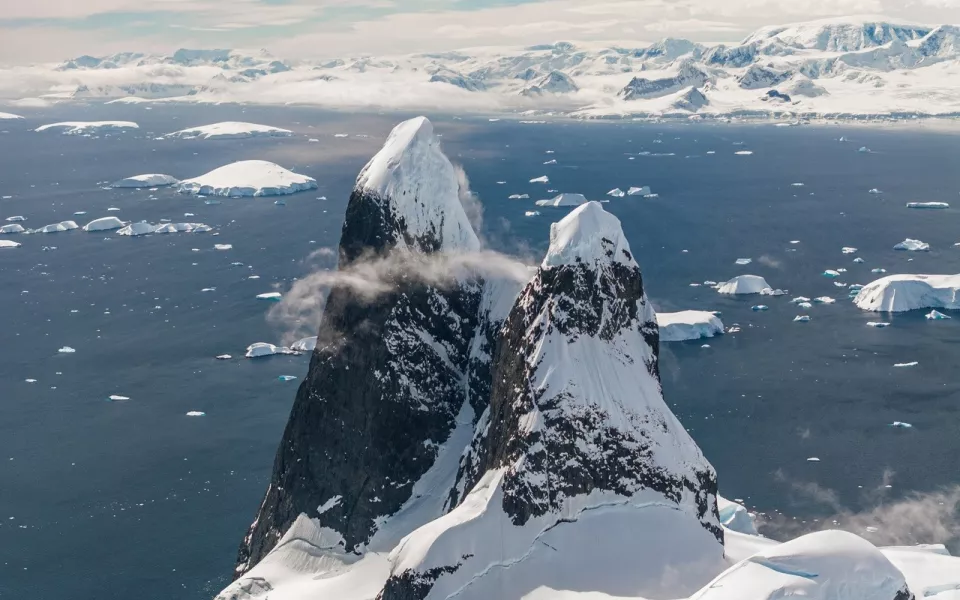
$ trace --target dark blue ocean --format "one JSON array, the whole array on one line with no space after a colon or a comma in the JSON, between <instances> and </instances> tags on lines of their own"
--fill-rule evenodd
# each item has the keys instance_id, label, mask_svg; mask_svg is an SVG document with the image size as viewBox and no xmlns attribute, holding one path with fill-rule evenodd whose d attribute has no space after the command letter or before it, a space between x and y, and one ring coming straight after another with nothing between
<instances>
[{"instance_id":1,"label":"dark blue ocean","mask_svg":"<svg viewBox=\"0 0 960 600\"><path fill-rule=\"evenodd\" d=\"M303 108L157 106L65 106L29 113L24 121L0 121L0 219L21 214L29 227L114 214L125 220L201 221L215 227L219 234L173 234L135 239L85 232L3 237L23 243L0 256L0 599L132 598L155 600L211 598L229 579L237 547L260 502L297 384L277 376L305 376L309 357L241 358L247 344L280 341L281 331L265 319L267 306L254 296L285 287L309 270L308 253L337 244L347 199L357 173L402 114L339 114ZM951 321L928 322L920 312L882 318L893 323L883 330L865 326L878 317L859 311L822 271L846 267L841 282L865 284L879 276L869 272L960 273L959 212L906 210L907 200L959 203L958 133L929 127L868 127L554 122L535 124L435 115L448 154L464 166L485 207L484 234L491 248L524 256L543 255L550 227L567 209L542 209L539 217L523 216L550 188L602 200L610 188L649 185L660 197L611 199L606 208L619 217L643 270L647 292L659 310L719 309L726 324L741 330L710 341L663 345L662 368L665 397L719 472L721 492L756 509L809 519L827 517L839 508L802 490L831 490L845 510L869 509L880 484L888 500L960 483L960 378L960 313ZM104 190L102 183L153 171L188 178L240 159L265 159L316 178L320 189L287 197L285 207L265 198L225 201L216 206L169 191ZM293 129L293 138L222 141L156 141L165 132L225 120L243 120ZM134 119L141 129L93 139L32 131L37 126L58 120ZM755 273L791 294L781 298L730 298L691 284ZM794 295L835 297L838 303L800 311L788 301ZM929 253L894 252L891 247L908 236L932 244ZM550 185L527 183L542 174L550 176ZM892 421L910 422L913 429L892 429ZM810 323L793 323L800 312L812 315ZM758 301L771 307L764 313L750 310ZM213 244L232 244L232 251L214 251Z\"/></svg>"}]
</instances>

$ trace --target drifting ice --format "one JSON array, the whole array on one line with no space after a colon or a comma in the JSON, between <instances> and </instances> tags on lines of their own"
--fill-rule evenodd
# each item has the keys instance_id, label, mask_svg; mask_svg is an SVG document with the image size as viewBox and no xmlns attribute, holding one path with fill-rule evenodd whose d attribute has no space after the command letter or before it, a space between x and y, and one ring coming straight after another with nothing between
<instances>
[{"instance_id":1,"label":"drifting ice","mask_svg":"<svg viewBox=\"0 0 960 600\"><path fill-rule=\"evenodd\" d=\"M132 223L124 227L117 231L117 235L126 236L139 236L154 233L157 227L147 222L140 222L136 223Z\"/></svg>"},{"instance_id":2,"label":"drifting ice","mask_svg":"<svg viewBox=\"0 0 960 600\"><path fill-rule=\"evenodd\" d=\"M910 202L906 204L906 208L923 209L945 209L949 208L950 204L943 202Z\"/></svg>"},{"instance_id":3,"label":"drifting ice","mask_svg":"<svg viewBox=\"0 0 960 600\"><path fill-rule=\"evenodd\" d=\"M91 232L118 229L124 226L123 221L116 217L110 216L96 219L86 224L83 228L84 231Z\"/></svg>"},{"instance_id":4,"label":"drifting ice","mask_svg":"<svg viewBox=\"0 0 960 600\"><path fill-rule=\"evenodd\" d=\"M639 187L630 187L626 194L629 196L633 196L637 195L644 196L651 195L652 193L650 186L641 186Z\"/></svg>"},{"instance_id":5,"label":"drifting ice","mask_svg":"<svg viewBox=\"0 0 960 600\"><path fill-rule=\"evenodd\" d=\"M582 194L572 193L562 193L551 199L536 201L536 206L551 207L578 206L586 203L587 199Z\"/></svg>"},{"instance_id":6,"label":"drifting ice","mask_svg":"<svg viewBox=\"0 0 960 600\"><path fill-rule=\"evenodd\" d=\"M925 318L929 320L942 320L951 319L952 317L938 311L932 310L931 312L925 315Z\"/></svg>"},{"instance_id":7,"label":"drifting ice","mask_svg":"<svg viewBox=\"0 0 960 600\"><path fill-rule=\"evenodd\" d=\"M762 290L770 288L764 278L756 275L741 275L721 284L718 288L718 292L722 294L732 294L736 295L747 294L759 294Z\"/></svg>"},{"instance_id":8,"label":"drifting ice","mask_svg":"<svg viewBox=\"0 0 960 600\"><path fill-rule=\"evenodd\" d=\"M300 191L318 188L315 179L295 173L268 161L256 160L247 160L232 163L216 169L198 177L182 181L178 188L181 193L197 195L209 195L239 197L254 197L292 194Z\"/></svg>"},{"instance_id":9,"label":"drifting ice","mask_svg":"<svg viewBox=\"0 0 960 600\"><path fill-rule=\"evenodd\" d=\"M660 341L665 342L682 341L713 337L724 332L724 323L713 313L705 311L688 310L679 312L667 313L657 312L656 317L660 331Z\"/></svg>"},{"instance_id":10,"label":"drifting ice","mask_svg":"<svg viewBox=\"0 0 960 600\"><path fill-rule=\"evenodd\" d=\"M242 122L221 122L213 124L186 129L167 134L163 137L168 138L191 139L238 139L254 137L289 137L293 133L289 130L264 125Z\"/></svg>"},{"instance_id":11,"label":"drifting ice","mask_svg":"<svg viewBox=\"0 0 960 600\"><path fill-rule=\"evenodd\" d=\"M179 183L179 180L169 175L161 174L142 174L122 179L109 185L113 188L137 188L152 187L169 186Z\"/></svg>"},{"instance_id":12,"label":"drifting ice","mask_svg":"<svg viewBox=\"0 0 960 600\"><path fill-rule=\"evenodd\" d=\"M930 251L930 245L919 240L907 238L904 241L897 244L893 247L894 250L913 251Z\"/></svg>"},{"instance_id":13,"label":"drifting ice","mask_svg":"<svg viewBox=\"0 0 960 600\"><path fill-rule=\"evenodd\" d=\"M614 188L616 189L610 190L607 194L608 196L617 197L623 197L627 194L624 191L619 188Z\"/></svg>"},{"instance_id":14,"label":"drifting ice","mask_svg":"<svg viewBox=\"0 0 960 600\"><path fill-rule=\"evenodd\" d=\"M540 177L539 177L529 180L529 183L545 183L543 184L549 183L549 177L545 175Z\"/></svg>"},{"instance_id":15,"label":"drifting ice","mask_svg":"<svg viewBox=\"0 0 960 600\"><path fill-rule=\"evenodd\" d=\"M960 308L960 275L910 275L903 274L888 276L875 281L863 287L853 302L862 310L882 312L902 312L911 310L933 308L955 310Z\"/></svg>"},{"instance_id":16,"label":"drifting ice","mask_svg":"<svg viewBox=\"0 0 960 600\"><path fill-rule=\"evenodd\" d=\"M282 297L281 293L277 292L270 292L268 293L257 294L256 298L261 300L276 301L280 301Z\"/></svg>"},{"instance_id":17,"label":"drifting ice","mask_svg":"<svg viewBox=\"0 0 960 600\"><path fill-rule=\"evenodd\" d=\"M20 243L14 242L11 240L0 240L0 249L5 248L14 248L22 246Z\"/></svg>"}]
</instances>

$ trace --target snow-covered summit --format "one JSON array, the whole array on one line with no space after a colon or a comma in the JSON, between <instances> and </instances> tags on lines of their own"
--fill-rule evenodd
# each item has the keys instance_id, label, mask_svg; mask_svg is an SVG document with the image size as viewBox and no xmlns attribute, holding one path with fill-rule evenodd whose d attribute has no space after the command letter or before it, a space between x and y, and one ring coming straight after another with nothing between
<instances>
[{"instance_id":1,"label":"snow-covered summit","mask_svg":"<svg viewBox=\"0 0 960 600\"><path fill-rule=\"evenodd\" d=\"M629 245L623 233L620 221L612 214L604 210L601 204L593 200L581 205L561 220L551 225L550 236L550 245L542 264L543 269L567 264L603 262L618 262L628 266L636 267L636 262L630 252Z\"/></svg>"},{"instance_id":2,"label":"snow-covered summit","mask_svg":"<svg viewBox=\"0 0 960 600\"><path fill-rule=\"evenodd\" d=\"M792 25L763 27L745 39L742 44L763 43L775 40L797 48L844 52L855 51L884 45L896 40L903 42L921 39L933 30L930 26L894 22L883 17L865 17L850 17L818 20Z\"/></svg>"},{"instance_id":3,"label":"snow-covered summit","mask_svg":"<svg viewBox=\"0 0 960 600\"><path fill-rule=\"evenodd\" d=\"M357 179L356 191L366 195L382 205L388 205L393 219L402 224L404 229L403 244L436 245L447 250L473 251L479 249L480 243L461 204L461 195L468 192L457 171L441 149L431 123L426 117L417 117L397 125L389 135L383 147L365 166Z\"/></svg>"}]
</instances>

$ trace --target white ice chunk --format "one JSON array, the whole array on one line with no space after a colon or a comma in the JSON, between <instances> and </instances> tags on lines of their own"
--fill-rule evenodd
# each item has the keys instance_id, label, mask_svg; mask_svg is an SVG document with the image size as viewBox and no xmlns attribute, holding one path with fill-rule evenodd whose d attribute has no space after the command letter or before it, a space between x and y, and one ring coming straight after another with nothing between
<instances>
[{"instance_id":1,"label":"white ice chunk","mask_svg":"<svg viewBox=\"0 0 960 600\"><path fill-rule=\"evenodd\" d=\"M0 234L13 234L22 233L27 230L18 223L11 223L11 224L0 226Z\"/></svg>"},{"instance_id":2,"label":"white ice chunk","mask_svg":"<svg viewBox=\"0 0 960 600\"><path fill-rule=\"evenodd\" d=\"M735 264L743 266L744 265L748 265L752 263L752 259L750 258L740 258L736 259Z\"/></svg>"},{"instance_id":3,"label":"white ice chunk","mask_svg":"<svg viewBox=\"0 0 960 600\"><path fill-rule=\"evenodd\" d=\"M724 324L715 314L706 311L688 310L672 313L658 312L656 316L662 342L669 342L682 341L713 337L724 333Z\"/></svg>"},{"instance_id":4,"label":"white ice chunk","mask_svg":"<svg viewBox=\"0 0 960 600\"><path fill-rule=\"evenodd\" d=\"M950 204L943 202L908 202L906 205L907 208L922 209L945 209L949 208Z\"/></svg>"},{"instance_id":5,"label":"white ice chunk","mask_svg":"<svg viewBox=\"0 0 960 600\"><path fill-rule=\"evenodd\" d=\"M607 192L608 197L609 196L616 197L623 197L627 194L624 191L619 188L615 188Z\"/></svg>"},{"instance_id":6,"label":"white ice chunk","mask_svg":"<svg viewBox=\"0 0 960 600\"><path fill-rule=\"evenodd\" d=\"M925 315L925 318L929 320L943 320L949 319L953 318L949 316L936 310L932 310L931 312Z\"/></svg>"},{"instance_id":7,"label":"white ice chunk","mask_svg":"<svg viewBox=\"0 0 960 600\"><path fill-rule=\"evenodd\" d=\"M562 193L551 199L536 201L536 206L551 207L577 206L582 205L588 202L584 195L575 193Z\"/></svg>"},{"instance_id":8,"label":"white ice chunk","mask_svg":"<svg viewBox=\"0 0 960 600\"><path fill-rule=\"evenodd\" d=\"M863 287L853 302L863 310L885 312L900 312L919 309L934 308L955 310L960 308L960 275L921 275L899 274L881 278Z\"/></svg>"},{"instance_id":9,"label":"white ice chunk","mask_svg":"<svg viewBox=\"0 0 960 600\"><path fill-rule=\"evenodd\" d=\"M104 131L130 129L135 129L139 128L138 123L127 121L98 121L94 122L72 121L70 122L61 122L44 125L35 129L36 132L41 132L49 130L61 130L64 135L79 135Z\"/></svg>"},{"instance_id":10,"label":"white ice chunk","mask_svg":"<svg viewBox=\"0 0 960 600\"><path fill-rule=\"evenodd\" d=\"M84 231L91 232L118 229L126 225L118 217L110 216L96 219L86 224L83 228Z\"/></svg>"},{"instance_id":11,"label":"white ice chunk","mask_svg":"<svg viewBox=\"0 0 960 600\"><path fill-rule=\"evenodd\" d=\"M132 223L118 230L116 235L127 236L137 236L151 234L158 228L156 226L146 222L139 222L137 223Z\"/></svg>"},{"instance_id":12,"label":"white ice chunk","mask_svg":"<svg viewBox=\"0 0 960 600\"><path fill-rule=\"evenodd\" d=\"M650 186L644 185L645 186L634 187L630 187L626 194L629 196L634 196L638 195L643 196L651 195L652 193Z\"/></svg>"},{"instance_id":13,"label":"white ice chunk","mask_svg":"<svg viewBox=\"0 0 960 600\"><path fill-rule=\"evenodd\" d=\"M741 275L721 284L718 288L718 292L722 294L732 294L736 295L747 294L760 294L762 290L771 288L764 278L756 275Z\"/></svg>"},{"instance_id":14,"label":"white ice chunk","mask_svg":"<svg viewBox=\"0 0 960 600\"><path fill-rule=\"evenodd\" d=\"M281 300L282 294L278 292L269 292L267 293L263 293L256 296L257 299L277 302Z\"/></svg>"},{"instance_id":15,"label":"white ice chunk","mask_svg":"<svg viewBox=\"0 0 960 600\"><path fill-rule=\"evenodd\" d=\"M181 193L200 195L209 195L239 197L284 195L317 188L316 179L295 173L271 162L260 160L245 160L223 166L198 177L182 181L178 188Z\"/></svg>"},{"instance_id":16,"label":"white ice chunk","mask_svg":"<svg viewBox=\"0 0 960 600\"><path fill-rule=\"evenodd\" d=\"M163 137L168 138L191 139L240 139L254 137L288 137L292 135L292 131L275 127L245 122L231 122L222 122L190 128L167 134Z\"/></svg>"},{"instance_id":17,"label":"white ice chunk","mask_svg":"<svg viewBox=\"0 0 960 600\"><path fill-rule=\"evenodd\" d=\"M930 245L919 240L907 238L904 241L897 244L893 247L894 250L913 251L930 251Z\"/></svg>"},{"instance_id":18,"label":"white ice chunk","mask_svg":"<svg viewBox=\"0 0 960 600\"><path fill-rule=\"evenodd\" d=\"M248 358L255 358L269 356L279 354L291 354L292 350L288 348L267 343L259 342L247 347L245 355Z\"/></svg>"},{"instance_id":19,"label":"white ice chunk","mask_svg":"<svg viewBox=\"0 0 960 600\"><path fill-rule=\"evenodd\" d=\"M317 336L313 336L300 339L291 346L291 350L301 352L312 352L316 347L318 339Z\"/></svg>"},{"instance_id":20,"label":"white ice chunk","mask_svg":"<svg viewBox=\"0 0 960 600\"><path fill-rule=\"evenodd\" d=\"M109 187L116 188L137 188L152 187L169 186L179 183L179 180L169 175L163 174L143 174L130 177L113 182Z\"/></svg>"},{"instance_id":21,"label":"white ice chunk","mask_svg":"<svg viewBox=\"0 0 960 600\"><path fill-rule=\"evenodd\" d=\"M528 181L531 183L542 183L544 184L549 183L549 177L545 175L543 176L537 177L530 180Z\"/></svg>"}]
</instances>

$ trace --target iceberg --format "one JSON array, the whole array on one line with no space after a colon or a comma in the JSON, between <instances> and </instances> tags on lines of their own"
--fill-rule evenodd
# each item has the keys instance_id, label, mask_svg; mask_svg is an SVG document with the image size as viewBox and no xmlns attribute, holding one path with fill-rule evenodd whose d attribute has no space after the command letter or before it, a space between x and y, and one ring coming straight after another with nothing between
<instances>
[{"instance_id":1,"label":"iceberg","mask_svg":"<svg viewBox=\"0 0 960 600\"><path fill-rule=\"evenodd\" d=\"M545 183L543 184L549 183L549 177L545 175L529 180L529 183Z\"/></svg>"},{"instance_id":2,"label":"iceberg","mask_svg":"<svg viewBox=\"0 0 960 600\"><path fill-rule=\"evenodd\" d=\"M743 156L748 156L753 154L753 151L745 150L740 150L742 151L737 151L733 154Z\"/></svg>"},{"instance_id":3,"label":"iceberg","mask_svg":"<svg viewBox=\"0 0 960 600\"><path fill-rule=\"evenodd\" d=\"M572 193L561 193L553 198L545 200L538 200L536 203L537 206L548 207L555 207L578 206L587 203L587 199L582 194Z\"/></svg>"},{"instance_id":4,"label":"iceberg","mask_svg":"<svg viewBox=\"0 0 960 600\"><path fill-rule=\"evenodd\" d=\"M750 513L739 502L731 501L719 495L717 497L717 506L721 523L726 529L740 533L757 536L759 534L756 528L754 515Z\"/></svg>"},{"instance_id":5,"label":"iceberg","mask_svg":"<svg viewBox=\"0 0 960 600\"><path fill-rule=\"evenodd\" d=\"M932 310L932 311L924 316L928 320L945 320L953 318L949 316L936 310Z\"/></svg>"},{"instance_id":6,"label":"iceberg","mask_svg":"<svg viewBox=\"0 0 960 600\"><path fill-rule=\"evenodd\" d=\"M269 301L276 302L280 301L282 297L282 294L278 292L270 292L266 293L257 294L256 298L261 300L265 300Z\"/></svg>"},{"instance_id":7,"label":"iceberg","mask_svg":"<svg viewBox=\"0 0 960 600\"><path fill-rule=\"evenodd\" d=\"M671 313L656 312L656 318L660 333L660 342L671 342L692 340L712 337L724 333L724 323L712 312L692 310L688 310Z\"/></svg>"},{"instance_id":8,"label":"iceberg","mask_svg":"<svg viewBox=\"0 0 960 600\"><path fill-rule=\"evenodd\" d=\"M831 304L835 303L835 299L832 298L828 296L821 296L823 297L818 297L813 300L814 302L822 304Z\"/></svg>"},{"instance_id":9,"label":"iceberg","mask_svg":"<svg viewBox=\"0 0 960 600\"><path fill-rule=\"evenodd\" d=\"M630 187L626 194L629 196L634 196L638 195L643 196L651 195L652 193L650 186L642 186L638 187Z\"/></svg>"},{"instance_id":10,"label":"iceberg","mask_svg":"<svg viewBox=\"0 0 960 600\"><path fill-rule=\"evenodd\" d=\"M912 424L904 422L899 421L895 421L889 425L892 427L897 428L912 428L913 426Z\"/></svg>"},{"instance_id":11,"label":"iceberg","mask_svg":"<svg viewBox=\"0 0 960 600\"><path fill-rule=\"evenodd\" d=\"M21 244L10 240L4 240L0 239L0 249L7 248L16 248L21 246Z\"/></svg>"},{"instance_id":12,"label":"iceberg","mask_svg":"<svg viewBox=\"0 0 960 600\"><path fill-rule=\"evenodd\" d=\"M889 326L891 324L888 322L869 322L868 321L867 326L874 328L885 328Z\"/></svg>"},{"instance_id":13,"label":"iceberg","mask_svg":"<svg viewBox=\"0 0 960 600\"><path fill-rule=\"evenodd\" d=\"M537 211L525 211L524 215L527 217L532 217L539 216L541 212Z\"/></svg>"},{"instance_id":14,"label":"iceberg","mask_svg":"<svg viewBox=\"0 0 960 600\"><path fill-rule=\"evenodd\" d=\"M124 227L125 223L118 218L113 216L96 219L86 224L82 229L88 232L103 231L117 229Z\"/></svg>"},{"instance_id":15,"label":"iceberg","mask_svg":"<svg viewBox=\"0 0 960 600\"><path fill-rule=\"evenodd\" d=\"M609 196L616 197L623 197L627 194L624 191L619 188L615 188L607 192L608 197Z\"/></svg>"},{"instance_id":16,"label":"iceberg","mask_svg":"<svg viewBox=\"0 0 960 600\"><path fill-rule=\"evenodd\" d=\"M893 365L894 367L899 368L907 368L916 366L920 363L917 361L913 361L911 362L901 363L897 363Z\"/></svg>"},{"instance_id":17,"label":"iceberg","mask_svg":"<svg viewBox=\"0 0 960 600\"><path fill-rule=\"evenodd\" d=\"M6 219L7 222L22 222L26 220L26 218L22 216L12 216L7 218Z\"/></svg>"},{"instance_id":18,"label":"iceberg","mask_svg":"<svg viewBox=\"0 0 960 600\"><path fill-rule=\"evenodd\" d=\"M317 336L313 336L300 339L291 346L290 349L297 352L312 352L316 347L318 339Z\"/></svg>"},{"instance_id":19,"label":"iceberg","mask_svg":"<svg viewBox=\"0 0 960 600\"><path fill-rule=\"evenodd\" d=\"M528 199L530 195L526 194L513 194L509 196L508 195L508 199L514 200L523 199Z\"/></svg>"},{"instance_id":20,"label":"iceberg","mask_svg":"<svg viewBox=\"0 0 960 600\"><path fill-rule=\"evenodd\" d=\"M164 135L163 138L178 139L201 139L205 140L216 139L241 139L255 137L289 137L293 135L292 131L275 127L244 122L220 122L213 124L185 129Z\"/></svg>"},{"instance_id":21,"label":"iceberg","mask_svg":"<svg viewBox=\"0 0 960 600\"><path fill-rule=\"evenodd\" d=\"M192 233L203 233L212 231L212 227L202 223L186 223L166 223L159 226L157 228L154 232L159 234L183 232Z\"/></svg>"},{"instance_id":22,"label":"iceberg","mask_svg":"<svg viewBox=\"0 0 960 600\"><path fill-rule=\"evenodd\" d=\"M853 262L859 264L861 264L865 262L864 258L858 257L854 259L853 258Z\"/></svg>"},{"instance_id":23,"label":"iceberg","mask_svg":"<svg viewBox=\"0 0 960 600\"><path fill-rule=\"evenodd\" d=\"M262 342L258 342L247 347L245 357L250 358L256 358L270 356L280 354L290 354L294 353L291 349L284 347Z\"/></svg>"},{"instance_id":24,"label":"iceberg","mask_svg":"<svg viewBox=\"0 0 960 600\"><path fill-rule=\"evenodd\" d=\"M906 205L907 208L922 209L946 209L950 207L949 203L941 202L908 202Z\"/></svg>"},{"instance_id":25,"label":"iceberg","mask_svg":"<svg viewBox=\"0 0 960 600\"><path fill-rule=\"evenodd\" d=\"M58 223L50 224L32 231L32 233L54 233L67 231L79 228L78 227L77 223L73 221L65 221Z\"/></svg>"},{"instance_id":26,"label":"iceberg","mask_svg":"<svg viewBox=\"0 0 960 600\"><path fill-rule=\"evenodd\" d=\"M811 317L806 315L798 315L792 320L795 322L809 322L811 319Z\"/></svg>"},{"instance_id":27,"label":"iceberg","mask_svg":"<svg viewBox=\"0 0 960 600\"><path fill-rule=\"evenodd\" d=\"M74 353L77 351L73 348L68 346L64 346L59 349L58 350L59 353Z\"/></svg>"},{"instance_id":28,"label":"iceberg","mask_svg":"<svg viewBox=\"0 0 960 600\"><path fill-rule=\"evenodd\" d=\"M27 230L18 223L11 223L11 224L0 226L0 234L13 234L22 233Z\"/></svg>"},{"instance_id":29,"label":"iceberg","mask_svg":"<svg viewBox=\"0 0 960 600\"><path fill-rule=\"evenodd\" d=\"M109 185L112 188L140 188L170 186L179 183L179 180L169 175L161 174L141 174L116 181Z\"/></svg>"},{"instance_id":30,"label":"iceberg","mask_svg":"<svg viewBox=\"0 0 960 600\"><path fill-rule=\"evenodd\" d=\"M884 193L880 190L876 188L873 188L869 190L868 193L876 195L878 195Z\"/></svg>"},{"instance_id":31,"label":"iceberg","mask_svg":"<svg viewBox=\"0 0 960 600\"><path fill-rule=\"evenodd\" d=\"M742 295L743 294L759 294L765 289L771 289L763 277L752 275L741 275L719 285L718 292L722 294Z\"/></svg>"},{"instance_id":32,"label":"iceberg","mask_svg":"<svg viewBox=\"0 0 960 600\"><path fill-rule=\"evenodd\" d=\"M233 248L232 244L215 244L213 249L220 251L225 251L230 250Z\"/></svg>"},{"instance_id":33,"label":"iceberg","mask_svg":"<svg viewBox=\"0 0 960 600\"><path fill-rule=\"evenodd\" d=\"M836 270L828 269L823 272L823 276L834 278L838 277L840 274L840 272Z\"/></svg>"},{"instance_id":34,"label":"iceberg","mask_svg":"<svg viewBox=\"0 0 960 600\"><path fill-rule=\"evenodd\" d=\"M130 400L130 398L125 396L119 395L111 395L107 397L109 401L125 401Z\"/></svg>"},{"instance_id":35,"label":"iceberg","mask_svg":"<svg viewBox=\"0 0 960 600\"><path fill-rule=\"evenodd\" d=\"M116 235L127 236L139 236L153 233L157 228L156 226L146 222L140 222L136 223L132 223L118 230Z\"/></svg>"},{"instance_id":36,"label":"iceberg","mask_svg":"<svg viewBox=\"0 0 960 600\"><path fill-rule=\"evenodd\" d=\"M851 247L843 247L840 251L844 254L853 254L857 252L857 248Z\"/></svg>"},{"instance_id":37,"label":"iceberg","mask_svg":"<svg viewBox=\"0 0 960 600\"><path fill-rule=\"evenodd\" d=\"M258 160L246 160L229 164L197 177L180 182L178 189L181 193L197 195L207 195L241 197L254 197L291 194L301 191L317 188L316 179L295 173L268 161Z\"/></svg>"},{"instance_id":38,"label":"iceberg","mask_svg":"<svg viewBox=\"0 0 960 600\"><path fill-rule=\"evenodd\" d=\"M205 412L201 411L187 411L186 416L192 417L196 417L205 416L206 414Z\"/></svg>"},{"instance_id":39,"label":"iceberg","mask_svg":"<svg viewBox=\"0 0 960 600\"><path fill-rule=\"evenodd\" d=\"M902 312L921 309L944 309L955 310L960 309L960 275L925 275L899 274L881 278L863 287L854 300L855 305L862 310L880 312Z\"/></svg>"},{"instance_id":40,"label":"iceberg","mask_svg":"<svg viewBox=\"0 0 960 600\"><path fill-rule=\"evenodd\" d=\"M12 113L2 112L0 112L0 120L22 119L23 117Z\"/></svg>"},{"instance_id":41,"label":"iceberg","mask_svg":"<svg viewBox=\"0 0 960 600\"><path fill-rule=\"evenodd\" d=\"M93 122L73 121L71 122L60 122L41 126L35 129L36 132L42 132L50 130L62 130L63 135L80 135L105 131L121 130L128 129L139 129L138 123L127 121L99 121Z\"/></svg>"},{"instance_id":42,"label":"iceberg","mask_svg":"<svg viewBox=\"0 0 960 600\"><path fill-rule=\"evenodd\" d=\"M859 153L870 153L871 151L870 149L865 146L861 147L858 150Z\"/></svg>"},{"instance_id":43,"label":"iceberg","mask_svg":"<svg viewBox=\"0 0 960 600\"><path fill-rule=\"evenodd\" d=\"M769 310L769 306L765 305L755 305L751 307L751 311L752 310L756 312L760 312Z\"/></svg>"},{"instance_id":44,"label":"iceberg","mask_svg":"<svg viewBox=\"0 0 960 600\"><path fill-rule=\"evenodd\" d=\"M750 258L740 258L736 259L735 264L743 266L752 263L752 259Z\"/></svg>"}]
</instances>

